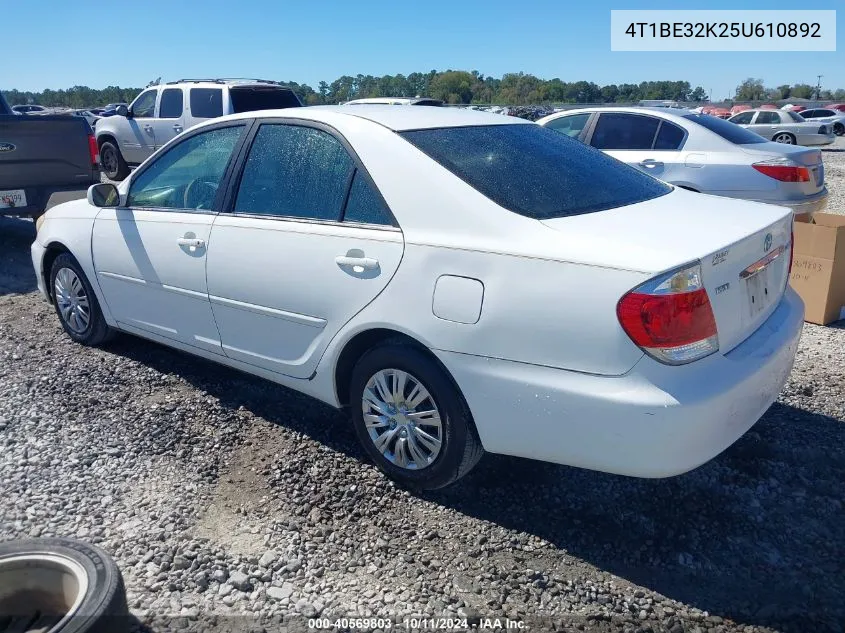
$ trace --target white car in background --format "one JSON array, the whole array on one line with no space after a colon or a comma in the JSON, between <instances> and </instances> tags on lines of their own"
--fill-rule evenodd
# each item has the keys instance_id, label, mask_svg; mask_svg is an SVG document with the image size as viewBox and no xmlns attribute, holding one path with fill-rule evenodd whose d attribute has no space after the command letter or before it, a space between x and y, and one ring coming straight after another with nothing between
<instances>
[{"instance_id":1,"label":"white car in background","mask_svg":"<svg viewBox=\"0 0 845 633\"><path fill-rule=\"evenodd\" d=\"M582 141L661 180L697 192L787 206L797 213L819 211L825 207L829 195L824 183L824 167L820 150L774 143L731 123L713 116L666 108L598 107L564 111L539 119L537 123Z\"/></svg>"},{"instance_id":2,"label":"white car in background","mask_svg":"<svg viewBox=\"0 0 845 633\"><path fill-rule=\"evenodd\" d=\"M32 257L40 291L53 303L65 332L76 342L96 346L118 329L272 380L337 407L348 406L358 438L380 469L407 486L429 488L445 486L470 471L484 450L640 477L666 477L690 470L716 456L750 428L774 401L790 373L802 329L803 303L789 285L792 213L780 207L704 196L673 188L573 140L524 120L459 109L333 106L240 114L203 124L172 140L117 187L103 182L89 189L88 198L53 207L39 224Z\"/></svg>"},{"instance_id":3,"label":"white car in background","mask_svg":"<svg viewBox=\"0 0 845 633\"><path fill-rule=\"evenodd\" d=\"M114 115L101 118L97 123L95 131L102 170L110 180L121 180L129 174L131 167L138 165L173 138L196 124L228 114L259 110L299 107L303 104L291 89L272 81L245 79L184 79L150 87L141 92L128 107L117 103Z\"/></svg>"},{"instance_id":4,"label":"white car in background","mask_svg":"<svg viewBox=\"0 0 845 633\"><path fill-rule=\"evenodd\" d=\"M373 98L364 98L347 101L341 105L405 105L428 106L443 106L444 102L438 99L417 97L413 98L387 97L377 97Z\"/></svg>"},{"instance_id":5,"label":"white car in background","mask_svg":"<svg viewBox=\"0 0 845 633\"><path fill-rule=\"evenodd\" d=\"M768 140L783 144L809 146L827 145L835 142L835 135L833 131L833 126L804 119L801 114L791 111L772 109L754 109L743 111L729 118L728 121L758 134Z\"/></svg>"}]
</instances>

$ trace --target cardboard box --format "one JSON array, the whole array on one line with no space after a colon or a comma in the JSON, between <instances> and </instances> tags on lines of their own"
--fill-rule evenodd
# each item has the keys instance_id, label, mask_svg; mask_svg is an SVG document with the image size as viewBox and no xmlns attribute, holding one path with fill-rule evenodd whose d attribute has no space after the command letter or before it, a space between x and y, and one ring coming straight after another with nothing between
<instances>
[{"instance_id":1,"label":"cardboard box","mask_svg":"<svg viewBox=\"0 0 845 633\"><path fill-rule=\"evenodd\" d=\"M825 213L815 213L810 216L806 214L796 215L794 225L794 252L790 284L798 292L805 304L805 321L823 325L845 318L845 215L840 215Z\"/></svg>"}]
</instances>

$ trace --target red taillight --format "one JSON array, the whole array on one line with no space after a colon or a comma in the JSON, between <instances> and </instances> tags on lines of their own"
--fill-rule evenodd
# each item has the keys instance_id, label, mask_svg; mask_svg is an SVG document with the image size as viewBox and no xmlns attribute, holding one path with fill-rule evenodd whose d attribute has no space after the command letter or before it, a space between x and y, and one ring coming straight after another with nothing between
<instances>
[{"instance_id":1,"label":"red taillight","mask_svg":"<svg viewBox=\"0 0 845 633\"><path fill-rule=\"evenodd\" d=\"M98 147L96 139L93 134L88 136L89 154L93 166L99 163L99 156Z\"/></svg>"},{"instance_id":2,"label":"red taillight","mask_svg":"<svg viewBox=\"0 0 845 633\"><path fill-rule=\"evenodd\" d=\"M617 315L621 325L633 342L655 359L668 364L684 364L704 357L718 350L718 335L716 323L708 295L701 282L700 264L695 265L660 276L632 290L621 299L617 306Z\"/></svg>"},{"instance_id":3,"label":"red taillight","mask_svg":"<svg viewBox=\"0 0 845 633\"><path fill-rule=\"evenodd\" d=\"M782 182L810 182L810 170L806 167L800 166L764 163L757 163L752 165L756 170L765 175Z\"/></svg>"}]
</instances>

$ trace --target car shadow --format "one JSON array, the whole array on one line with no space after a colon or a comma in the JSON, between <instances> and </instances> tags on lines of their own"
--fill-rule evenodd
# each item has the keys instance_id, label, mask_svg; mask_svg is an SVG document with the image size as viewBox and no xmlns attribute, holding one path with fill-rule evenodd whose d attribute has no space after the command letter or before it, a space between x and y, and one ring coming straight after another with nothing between
<instances>
[{"instance_id":1,"label":"car shadow","mask_svg":"<svg viewBox=\"0 0 845 633\"><path fill-rule=\"evenodd\" d=\"M569 555L636 584L718 616L746 624L778 626L785 631L836 630L833 623L845 619L840 582L829 582L845 573L845 512L841 501L845 483L845 422L776 402L753 429L715 460L683 476L658 480L634 479L504 456L487 455L473 472L449 489L418 495L432 502L504 528L543 539L550 546L535 554L514 552L534 570ZM270 422L301 433L358 460L366 459L343 413L276 384L153 344L143 344L128 335L112 343L110 350L166 373L176 373L235 412L240 406Z\"/></svg>"},{"instance_id":2,"label":"car shadow","mask_svg":"<svg viewBox=\"0 0 845 633\"><path fill-rule=\"evenodd\" d=\"M36 289L37 285L30 255L30 246L35 239L36 233L34 223L29 219L4 216L0 216L0 269L4 273L0 279L0 295L19 294L30 292Z\"/></svg>"}]
</instances>

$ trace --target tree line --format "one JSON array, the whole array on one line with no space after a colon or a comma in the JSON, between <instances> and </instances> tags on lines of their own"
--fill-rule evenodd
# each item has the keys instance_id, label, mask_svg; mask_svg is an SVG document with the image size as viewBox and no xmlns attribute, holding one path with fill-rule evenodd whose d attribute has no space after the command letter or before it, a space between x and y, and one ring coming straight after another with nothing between
<instances>
[{"instance_id":1,"label":"tree line","mask_svg":"<svg viewBox=\"0 0 845 633\"><path fill-rule=\"evenodd\" d=\"M650 81L603 85L585 81L566 82L558 78L546 80L527 73L507 73L500 78L484 75L476 71L449 70L441 72L432 70L426 73L416 72L407 75L399 74L376 77L371 75L343 76L329 83L322 81L315 87L294 82L279 82L289 87L308 105L335 104L357 98L378 97L406 97L423 96L437 98L451 104L490 104L513 105L581 103L630 103L642 100L670 100L682 102L706 102L709 96L702 86L693 87L688 81ZM11 104L35 103L51 107L61 106L75 108L93 107L118 102L130 102L143 89L112 86L102 89L95 89L85 86L75 86L69 89L55 90L48 89L40 92L9 90L3 92ZM737 87L735 101L771 100L793 98L812 98L815 88L806 84L786 85L767 89L761 79L748 79ZM821 91L821 99L845 99L845 90Z\"/></svg>"}]
</instances>

